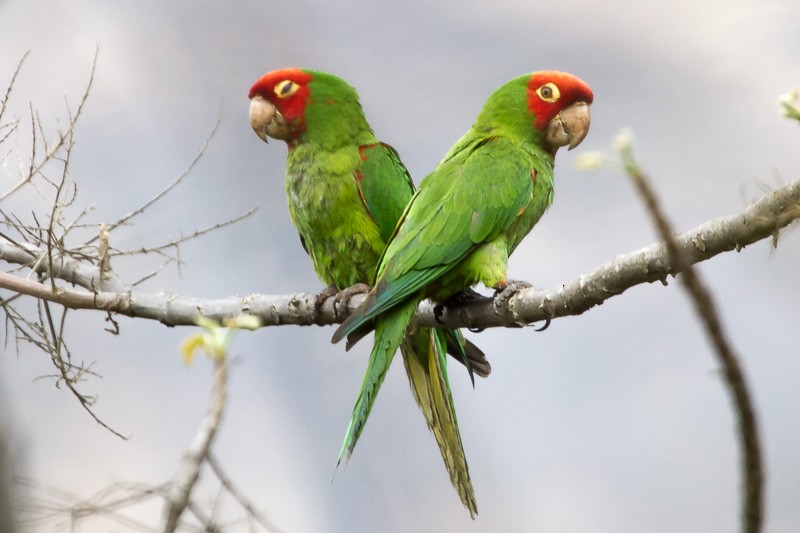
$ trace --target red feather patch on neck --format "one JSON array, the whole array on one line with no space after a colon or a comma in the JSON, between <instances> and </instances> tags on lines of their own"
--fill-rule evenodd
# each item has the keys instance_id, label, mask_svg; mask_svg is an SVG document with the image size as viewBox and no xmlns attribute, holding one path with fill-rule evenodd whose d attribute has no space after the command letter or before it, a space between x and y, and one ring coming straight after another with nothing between
<instances>
[{"instance_id":1,"label":"red feather patch on neck","mask_svg":"<svg viewBox=\"0 0 800 533\"><path fill-rule=\"evenodd\" d=\"M312 75L298 68L287 68L272 71L265 74L254 83L249 92L249 98L259 95L274 105L287 121L291 123L297 133L304 131L306 126L304 112L310 96L310 89L308 85L312 79ZM287 98L280 98L275 91L275 86L286 79L298 85L297 91Z\"/></svg>"},{"instance_id":2,"label":"red feather patch on neck","mask_svg":"<svg viewBox=\"0 0 800 533\"><path fill-rule=\"evenodd\" d=\"M534 125L538 130L543 130L556 115L563 109L576 102L582 101L591 104L593 99L593 94L588 85L576 76L564 72L554 71L541 71L532 74L528 83L528 108L536 117ZM548 83L553 83L558 89L561 96L555 101L549 102L540 97L536 90Z\"/></svg>"}]
</instances>

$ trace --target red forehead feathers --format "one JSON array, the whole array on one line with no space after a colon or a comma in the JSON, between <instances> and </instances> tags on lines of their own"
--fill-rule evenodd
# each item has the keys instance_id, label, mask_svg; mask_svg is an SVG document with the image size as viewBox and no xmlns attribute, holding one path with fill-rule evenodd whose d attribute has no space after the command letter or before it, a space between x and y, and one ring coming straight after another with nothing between
<instances>
[{"instance_id":1,"label":"red forehead feathers","mask_svg":"<svg viewBox=\"0 0 800 533\"><path fill-rule=\"evenodd\" d=\"M589 86L576 76L564 72L554 71L541 71L532 74L528 83L528 107L536 115L535 126L539 129L544 128L556 114L566 107L576 102L584 102L591 105L593 98L593 93ZM561 96L555 102L548 102L539 97L536 90L548 83L552 83L557 87Z\"/></svg>"},{"instance_id":2,"label":"red forehead feathers","mask_svg":"<svg viewBox=\"0 0 800 533\"><path fill-rule=\"evenodd\" d=\"M248 98L253 98L257 93L270 100L274 95L273 89L276 84L282 81L287 80L293 81L299 85L304 86L312 79L312 75L297 68L286 68L269 72L265 74L254 83L250 90Z\"/></svg>"},{"instance_id":3,"label":"red forehead feathers","mask_svg":"<svg viewBox=\"0 0 800 533\"><path fill-rule=\"evenodd\" d=\"M251 88L249 94L250 100L257 95L262 97L274 105L287 121L291 123L294 130L298 134L306 129L305 109L309 100L310 90L308 84L313 78L312 74L297 68L287 68L268 72L256 81ZM287 98L280 98L275 91L276 85L287 80L293 82L299 86L297 90Z\"/></svg>"}]
</instances>

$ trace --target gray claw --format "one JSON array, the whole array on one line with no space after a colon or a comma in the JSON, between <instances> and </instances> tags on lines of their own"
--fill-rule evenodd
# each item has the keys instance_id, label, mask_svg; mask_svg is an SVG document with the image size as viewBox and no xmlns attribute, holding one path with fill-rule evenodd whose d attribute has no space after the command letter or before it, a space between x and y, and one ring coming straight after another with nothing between
<instances>
[{"instance_id":1,"label":"gray claw","mask_svg":"<svg viewBox=\"0 0 800 533\"><path fill-rule=\"evenodd\" d=\"M360 294L365 294L369 292L370 288L366 283L358 283L350 287L344 289L335 294L334 303L334 313L337 320L341 319L348 315L349 302L353 296Z\"/></svg>"},{"instance_id":2,"label":"gray claw","mask_svg":"<svg viewBox=\"0 0 800 533\"><path fill-rule=\"evenodd\" d=\"M494 298L496 306L505 307L509 299L521 290L533 287L533 285L527 282L519 280L509 280L502 286L496 286L495 291Z\"/></svg>"}]
</instances>

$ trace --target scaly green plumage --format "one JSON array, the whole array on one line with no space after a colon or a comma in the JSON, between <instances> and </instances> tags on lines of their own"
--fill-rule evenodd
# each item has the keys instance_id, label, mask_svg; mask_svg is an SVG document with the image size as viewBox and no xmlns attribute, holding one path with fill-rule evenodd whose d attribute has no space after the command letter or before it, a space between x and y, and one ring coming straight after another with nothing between
<instances>
[{"instance_id":1,"label":"scaly green plumage","mask_svg":"<svg viewBox=\"0 0 800 533\"><path fill-rule=\"evenodd\" d=\"M373 137L362 152L378 162L366 170L357 144L340 147L331 152L319 149L318 144L302 143L288 154L285 185L290 215L320 279L327 284L342 290L357 283L371 283L378 259L390 234L413 191L408 175L391 148L377 142ZM373 178L382 178L387 183L373 182ZM369 181L371 187L359 187ZM358 180L359 175L370 176Z\"/></svg>"},{"instance_id":2,"label":"scaly green plumage","mask_svg":"<svg viewBox=\"0 0 800 533\"><path fill-rule=\"evenodd\" d=\"M367 299L334 334L334 343L351 334L357 340L365 328L375 323L376 339L345 443L349 451L354 446L395 349L400 344L418 303L426 297L441 301L479 282L489 287L505 287L508 257L551 204L553 196L553 161L557 147L567 144L573 147L582 140L588 130L588 105L592 100L591 89L575 77L558 72L541 72L519 77L500 87L488 100L472 129L454 145L436 169L422 181L385 250L378 266L376 282ZM430 393L452 418L450 441L461 443L444 368L428 364L429 375L439 377L437 390ZM412 367L406 362L409 376L418 371L424 363ZM417 392L418 401L424 404L425 393Z\"/></svg>"},{"instance_id":3,"label":"scaly green plumage","mask_svg":"<svg viewBox=\"0 0 800 533\"><path fill-rule=\"evenodd\" d=\"M413 193L413 184L397 153L390 147L377 141L364 116L355 91L340 78L320 72L286 69L265 74L251 89L251 124L264 141L268 135L286 140L289 148L285 183L290 215L319 277L327 284L341 290L358 283L371 283L381 254ZM400 327L381 327L376 334L376 344L387 338L391 342L375 356L376 374L370 378L377 388L383 380L395 351L400 347L413 393L436 440L453 483L472 516L476 511L475 500L457 427L447 379L445 358L448 350L470 367L467 358L476 364L476 372L485 376L490 368L479 349L463 339L460 332L425 328L406 334L407 317ZM346 451L349 458L376 395L367 390L357 427L352 420L339 459ZM410 317L414 308L402 311Z\"/></svg>"},{"instance_id":4,"label":"scaly green plumage","mask_svg":"<svg viewBox=\"0 0 800 533\"><path fill-rule=\"evenodd\" d=\"M415 189L409 175L393 148L378 142L364 116L355 90L339 78L322 72L303 71L310 76L308 83L309 97L303 109L305 129L296 141L291 142L287 160L285 185L290 215L319 276L324 282L339 289L371 281L377 261L387 240ZM279 77L291 80L290 73L283 72Z\"/></svg>"}]
</instances>

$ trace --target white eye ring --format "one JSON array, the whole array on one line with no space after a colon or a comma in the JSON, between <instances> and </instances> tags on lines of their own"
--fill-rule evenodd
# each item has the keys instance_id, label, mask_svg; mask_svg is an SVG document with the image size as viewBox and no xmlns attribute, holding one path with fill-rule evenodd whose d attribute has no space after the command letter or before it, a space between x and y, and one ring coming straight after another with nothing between
<instances>
[{"instance_id":1,"label":"white eye ring","mask_svg":"<svg viewBox=\"0 0 800 533\"><path fill-rule=\"evenodd\" d=\"M284 99L289 97L295 94L299 88L299 85L294 82L290 80L284 80L274 85L274 93L280 98Z\"/></svg>"}]
</instances>

